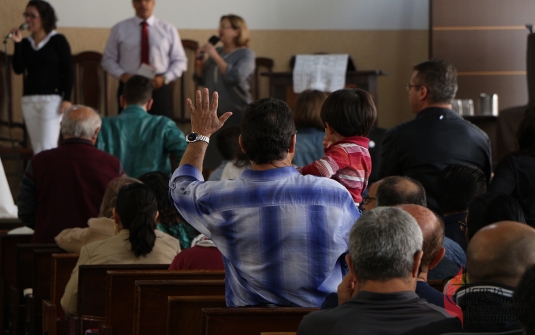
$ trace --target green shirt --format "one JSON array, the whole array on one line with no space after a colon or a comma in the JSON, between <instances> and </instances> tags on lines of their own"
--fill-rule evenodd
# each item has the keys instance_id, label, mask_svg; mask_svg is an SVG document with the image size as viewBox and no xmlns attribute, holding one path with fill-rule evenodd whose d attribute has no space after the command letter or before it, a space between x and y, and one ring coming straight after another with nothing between
<instances>
[{"instance_id":1,"label":"green shirt","mask_svg":"<svg viewBox=\"0 0 535 335\"><path fill-rule=\"evenodd\" d=\"M131 105L124 109L119 116L111 117L103 117L101 129L97 139L96 147L111 154L120 159L128 176L137 178L147 172L158 171L170 174L171 170L169 155L173 154L175 160L180 161L187 145L184 134L170 118L163 116L157 116L149 114L139 105Z\"/></svg>"}]
</instances>

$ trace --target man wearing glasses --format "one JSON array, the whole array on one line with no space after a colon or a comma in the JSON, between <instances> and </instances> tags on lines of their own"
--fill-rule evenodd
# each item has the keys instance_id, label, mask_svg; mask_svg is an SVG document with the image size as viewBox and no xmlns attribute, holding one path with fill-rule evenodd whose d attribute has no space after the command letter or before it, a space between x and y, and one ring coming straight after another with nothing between
<instances>
[{"instance_id":1,"label":"man wearing glasses","mask_svg":"<svg viewBox=\"0 0 535 335\"><path fill-rule=\"evenodd\" d=\"M406 86L408 92L411 109L416 115L415 119L392 128L385 134L379 171L379 178L395 175L408 176L422 183L426 191L428 203L428 207L436 212L441 213L436 200L436 179L440 172L447 166L451 164L464 163L475 165L484 171L488 182L491 174L491 163L490 142L488 136L476 126L464 120L451 109L451 103L457 91L457 73L453 64L440 60L430 60L414 66L414 71L409 82Z\"/></svg>"}]
</instances>

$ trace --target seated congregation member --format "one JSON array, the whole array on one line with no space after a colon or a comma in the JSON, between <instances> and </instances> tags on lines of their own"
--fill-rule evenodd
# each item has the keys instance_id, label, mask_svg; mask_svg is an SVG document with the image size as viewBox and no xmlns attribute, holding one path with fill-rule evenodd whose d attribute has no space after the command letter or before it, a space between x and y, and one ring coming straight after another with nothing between
<instances>
[{"instance_id":1,"label":"seated congregation member","mask_svg":"<svg viewBox=\"0 0 535 335\"><path fill-rule=\"evenodd\" d=\"M176 126L175 122L165 116L152 115L147 113L153 102L152 97L153 85L151 80L142 76L134 75L126 82L123 95L121 97L121 103L125 108L120 115L113 117L103 117L101 133L97 141L97 147L119 158L123 164L128 176L136 178L147 172L160 171L167 174L171 174L171 160L176 167L175 162L179 161L186 147L186 143L183 132Z\"/></svg>"},{"instance_id":2,"label":"seated congregation member","mask_svg":"<svg viewBox=\"0 0 535 335\"><path fill-rule=\"evenodd\" d=\"M240 146L251 161L251 169L246 169L239 179L216 182L204 182L201 174L202 164L210 136L219 129L230 116L230 111L217 118L218 95L215 91L209 105L209 93L206 88L202 93L197 90L195 107L188 98L188 105L191 111L192 133L187 136L190 141L179 167L174 173L169 185L171 195L177 208L184 218L201 233L212 239L222 254L226 273L226 302L229 307L253 305L271 305L312 307L321 305L326 295L335 291L342 278L344 268L341 256L347 252L347 239L350 228L360 215L348 191L338 183L330 179L301 175L291 164L295 150L296 132L290 109L284 101L270 98L261 99L248 105L243 116Z\"/></svg>"},{"instance_id":3,"label":"seated congregation member","mask_svg":"<svg viewBox=\"0 0 535 335\"><path fill-rule=\"evenodd\" d=\"M469 204L467 216L465 220L459 222L460 226L464 231L467 243L468 245L476 233L483 228L491 224L501 221L512 221L526 223L524 215L520 206L511 196L504 194L491 192L487 192L479 195ZM453 295L458 288L462 285L468 283L465 273L461 273L451 279L445 286L444 291L446 294Z\"/></svg>"},{"instance_id":4,"label":"seated congregation member","mask_svg":"<svg viewBox=\"0 0 535 335\"><path fill-rule=\"evenodd\" d=\"M338 287L339 307L314 312L305 316L297 331L297 335L330 334L398 334L428 323L448 319L449 315L445 310L421 299L414 291L423 254L422 250L423 242L422 231L412 216L399 208L380 207L364 213L351 230L349 238L349 255L345 256L349 267L349 272ZM450 318L448 322L459 324L458 318Z\"/></svg>"},{"instance_id":5,"label":"seated congregation member","mask_svg":"<svg viewBox=\"0 0 535 335\"><path fill-rule=\"evenodd\" d=\"M325 126L320 116L321 108L323 103L327 97L326 93L316 90L304 90L298 97L293 112L293 116L297 130L299 140L296 143L296 151L292 162L297 166L304 166L318 160L324 156L324 150L323 143L325 136Z\"/></svg>"},{"instance_id":6,"label":"seated congregation member","mask_svg":"<svg viewBox=\"0 0 535 335\"><path fill-rule=\"evenodd\" d=\"M409 177L391 176L383 179L377 190L376 199L377 206L396 206L404 204L413 204L426 207L427 205L425 188L419 182ZM429 279L444 279L447 277L452 277L456 275L460 269L460 267L464 267L466 261L466 257L465 253L457 243L448 238L444 238L443 246L446 250L445 256L437 266L429 272Z\"/></svg>"},{"instance_id":7,"label":"seated congregation member","mask_svg":"<svg viewBox=\"0 0 535 335\"><path fill-rule=\"evenodd\" d=\"M375 105L370 94L360 89L344 89L331 93L322 106L320 116L322 121L325 125L325 153L324 157L298 170L304 175L311 175L327 177L337 181L349 190L356 204L362 202L362 194L367 187L368 179L372 169L370 155L368 149L369 138L365 138L375 122L377 114Z\"/></svg>"},{"instance_id":8,"label":"seated congregation member","mask_svg":"<svg viewBox=\"0 0 535 335\"><path fill-rule=\"evenodd\" d=\"M486 177L482 170L474 166L467 164L453 164L446 167L440 174L437 179L437 202L441 210L444 214L444 219L446 236L457 242L465 251L467 244L465 234L460 228L459 221L466 219L467 212L469 203L476 197L481 194L486 192L487 186L487 182Z\"/></svg>"},{"instance_id":9,"label":"seated congregation member","mask_svg":"<svg viewBox=\"0 0 535 335\"><path fill-rule=\"evenodd\" d=\"M222 180L222 174L227 164L232 162L238 155L241 151L239 144L239 137L241 132L239 125L232 125L220 130L216 136L217 139L216 144L218 151L221 155L223 159L220 164L210 175L208 179L210 181L217 181Z\"/></svg>"},{"instance_id":10,"label":"seated congregation member","mask_svg":"<svg viewBox=\"0 0 535 335\"><path fill-rule=\"evenodd\" d=\"M497 165L493 178L489 187L489 191L506 193L510 195L518 201L522 208L526 217L526 222L535 228L535 128L535 108L531 107L525 114L517 130L516 138L519 150L503 158L501 162Z\"/></svg>"},{"instance_id":11,"label":"seated congregation member","mask_svg":"<svg viewBox=\"0 0 535 335\"><path fill-rule=\"evenodd\" d=\"M180 246L178 240L157 230L155 221L158 215L156 199L151 190L145 185L137 183L124 186L119 191L113 216L114 218L116 235L105 240L91 243L82 247L78 262L66 287L65 292L61 300L61 304L65 313L77 314L78 274L79 265L112 264L170 264L174 258L180 251Z\"/></svg>"},{"instance_id":12,"label":"seated congregation member","mask_svg":"<svg viewBox=\"0 0 535 335\"><path fill-rule=\"evenodd\" d=\"M520 323L514 313L513 304L513 292L527 268L535 263L535 229L525 224L511 221L501 221L483 228L475 235L468 245L467 256L467 274L470 284L462 286L457 292L455 296L458 305L463 309L464 319L464 328L457 326L434 324L415 330L414 334L438 334L463 332L464 333L486 333L503 332L521 329Z\"/></svg>"},{"instance_id":13,"label":"seated congregation member","mask_svg":"<svg viewBox=\"0 0 535 335\"><path fill-rule=\"evenodd\" d=\"M113 209L115 208L118 192L122 187L139 181L135 179L124 176L113 179L109 182L103 197L98 217L90 218L87 222L88 228L69 228L64 230L54 238L59 247L71 253L80 253L82 246L97 241L106 239L115 235L115 226L113 218Z\"/></svg>"},{"instance_id":14,"label":"seated congregation member","mask_svg":"<svg viewBox=\"0 0 535 335\"><path fill-rule=\"evenodd\" d=\"M535 335L535 313L532 312L535 310L535 265L531 265L524 273L515 289L513 298L517 303L516 309L517 311L517 315L520 319L521 324L522 324L526 335Z\"/></svg>"},{"instance_id":15,"label":"seated congregation member","mask_svg":"<svg viewBox=\"0 0 535 335\"><path fill-rule=\"evenodd\" d=\"M198 231L182 219L173 203L169 198L169 187L168 189L169 178L166 174L157 171L147 173L139 177L139 180L149 187L156 197L159 215L156 221L158 230L174 237L179 240L181 249L185 249L190 247L193 239L199 235Z\"/></svg>"},{"instance_id":16,"label":"seated congregation member","mask_svg":"<svg viewBox=\"0 0 535 335\"><path fill-rule=\"evenodd\" d=\"M432 211L422 206L411 204L405 204L396 207L401 209L409 214L415 219L423 234L423 254L417 279L415 292L420 298L425 299L430 303L440 307L444 308L444 295L440 292L433 288L427 283L429 271L437 266L443 258L445 253L445 249L442 245L444 237L444 226L442 220ZM322 306L322 309L336 307L338 304L338 298L336 294L330 294Z\"/></svg>"},{"instance_id":17,"label":"seated congregation member","mask_svg":"<svg viewBox=\"0 0 535 335\"><path fill-rule=\"evenodd\" d=\"M181 251L174 259L169 268L169 270L224 270L222 255L215 245L214 242L202 234L200 234L193 240L190 248Z\"/></svg>"},{"instance_id":18,"label":"seated congregation member","mask_svg":"<svg viewBox=\"0 0 535 335\"><path fill-rule=\"evenodd\" d=\"M92 108L84 106L73 106L64 113L60 127L64 140L58 148L44 151L34 156L29 163L23 176L18 197L18 218L28 227L33 228L35 232L32 239L32 243L54 243L54 239L63 229L77 227L87 227L87 220L99 214L99 207L107 185L111 180L124 174L120 160L115 157L94 147L100 129L101 121L99 116Z\"/></svg>"},{"instance_id":19,"label":"seated congregation member","mask_svg":"<svg viewBox=\"0 0 535 335\"><path fill-rule=\"evenodd\" d=\"M482 130L464 119L452 110L451 102L454 98L457 91L457 71L454 65L442 60L429 60L413 66L413 73L407 86L409 101L412 111L417 116L412 120L387 130L383 141L382 154L379 170L379 178L395 175L408 176L421 182L427 193L428 203L427 207L442 215L436 201L436 180L441 171L450 164L466 163L474 165L483 170L489 181L492 167L489 137Z\"/></svg>"}]
</instances>

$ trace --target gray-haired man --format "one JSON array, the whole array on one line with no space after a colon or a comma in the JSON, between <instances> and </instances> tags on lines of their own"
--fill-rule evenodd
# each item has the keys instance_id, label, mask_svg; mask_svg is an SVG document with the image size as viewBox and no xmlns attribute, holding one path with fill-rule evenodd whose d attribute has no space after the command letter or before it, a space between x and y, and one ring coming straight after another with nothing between
<instances>
[{"instance_id":1,"label":"gray-haired man","mask_svg":"<svg viewBox=\"0 0 535 335\"><path fill-rule=\"evenodd\" d=\"M339 307L311 313L305 317L299 327L297 334L398 334L429 323L449 318L448 313L443 309L428 303L415 294L416 281L423 253L422 248L423 242L422 231L413 217L401 209L384 207L379 207L365 213L355 224L350 232L349 243L349 254L346 258L350 271L338 287ZM461 321L452 318L451 323L458 323Z\"/></svg>"},{"instance_id":2,"label":"gray-haired man","mask_svg":"<svg viewBox=\"0 0 535 335\"><path fill-rule=\"evenodd\" d=\"M64 140L58 148L43 151L34 156L28 164L20 186L20 193L18 197L18 217L26 226L36 229L31 243L55 243L54 238L62 229L77 227L87 227L87 219L98 216L100 203L103 197L106 186L113 179L123 174L123 169L119 159L94 147L100 129L101 121L99 116L91 107L79 106L73 106L63 115L61 130Z\"/></svg>"}]
</instances>

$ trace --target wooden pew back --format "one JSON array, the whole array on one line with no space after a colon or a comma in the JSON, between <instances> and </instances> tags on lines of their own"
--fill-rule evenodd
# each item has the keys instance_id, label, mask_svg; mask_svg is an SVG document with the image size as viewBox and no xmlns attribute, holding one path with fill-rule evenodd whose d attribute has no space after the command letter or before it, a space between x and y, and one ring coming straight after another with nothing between
<instances>
[{"instance_id":1,"label":"wooden pew back","mask_svg":"<svg viewBox=\"0 0 535 335\"><path fill-rule=\"evenodd\" d=\"M238 333L242 335L257 335L263 332L295 332L304 316L313 311L318 310L317 308L283 307L270 308L266 307L246 307L242 308L202 308L202 335L225 335Z\"/></svg>"},{"instance_id":2,"label":"wooden pew back","mask_svg":"<svg viewBox=\"0 0 535 335\"><path fill-rule=\"evenodd\" d=\"M16 246L17 244L30 243L33 235L29 234L19 235L10 235L4 234L0 236L0 312L0 326L7 330L7 316L9 308L9 298L10 287L16 285L17 267Z\"/></svg>"},{"instance_id":3,"label":"wooden pew back","mask_svg":"<svg viewBox=\"0 0 535 335\"><path fill-rule=\"evenodd\" d=\"M134 324L134 335L142 335L165 334L167 327L167 308L169 296L189 296L194 295L198 296L207 295L212 296L225 294L225 280L170 280L168 281L136 281L135 307Z\"/></svg>"},{"instance_id":4,"label":"wooden pew back","mask_svg":"<svg viewBox=\"0 0 535 335\"><path fill-rule=\"evenodd\" d=\"M185 297L170 296L168 299L168 322L167 335L196 335L200 333L202 324L201 322L202 318L201 312L202 308L222 308L226 307L225 296L183 296Z\"/></svg>"},{"instance_id":5,"label":"wooden pew back","mask_svg":"<svg viewBox=\"0 0 535 335\"><path fill-rule=\"evenodd\" d=\"M136 280L193 280L224 279L224 271L198 271L184 270L176 271L164 270L136 271L122 270L120 271L108 271L106 293L107 291L106 310L106 320L104 328L113 329L113 334L116 335L126 334L130 335L133 331L135 293L136 286L135 285Z\"/></svg>"}]
</instances>

